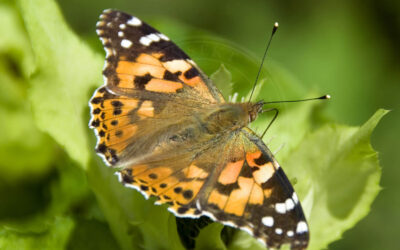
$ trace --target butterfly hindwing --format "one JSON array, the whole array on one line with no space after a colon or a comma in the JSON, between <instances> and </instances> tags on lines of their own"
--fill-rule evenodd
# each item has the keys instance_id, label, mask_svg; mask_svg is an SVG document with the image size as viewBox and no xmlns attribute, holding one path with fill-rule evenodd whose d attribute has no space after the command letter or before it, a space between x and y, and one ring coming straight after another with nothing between
<instances>
[{"instance_id":1,"label":"butterfly hindwing","mask_svg":"<svg viewBox=\"0 0 400 250\"><path fill-rule=\"evenodd\" d=\"M150 160L139 165L133 165L121 171L120 180L126 185L141 191L146 197L151 196L157 197L157 203L162 204L166 203L170 205L169 210L178 216L196 218L202 215L206 215L227 225L239 228L248 232L271 247L280 247L281 244L290 243L293 249L302 249L307 246L309 236L307 224L298 198L285 174L262 141L248 129L243 129L241 132L231 137L220 138L218 142L210 143L208 147L201 150L193 148L188 149L185 154L179 156L160 159L155 155L156 160ZM195 155L188 153L191 151L199 152Z\"/></svg>"},{"instance_id":2,"label":"butterfly hindwing","mask_svg":"<svg viewBox=\"0 0 400 250\"><path fill-rule=\"evenodd\" d=\"M208 192L209 188L214 176L214 170L218 163L218 158L224 151L229 143L227 137L213 138L213 142L208 141L181 145L159 153L155 153L147 159L143 159L139 164L133 164L124 168L119 174L121 182L125 185L136 189L143 193L146 197L153 196L157 197L157 204L163 204L165 203L170 205L169 210L178 216L196 218L202 215L199 205L199 201L203 194ZM224 159L220 158L221 163Z\"/></svg>"}]
</instances>

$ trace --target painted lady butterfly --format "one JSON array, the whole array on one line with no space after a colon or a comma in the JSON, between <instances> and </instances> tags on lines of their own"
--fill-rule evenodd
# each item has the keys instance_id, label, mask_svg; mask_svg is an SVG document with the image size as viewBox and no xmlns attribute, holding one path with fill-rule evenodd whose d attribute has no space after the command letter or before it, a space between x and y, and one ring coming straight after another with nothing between
<instances>
[{"instance_id":1,"label":"painted lady butterfly","mask_svg":"<svg viewBox=\"0 0 400 250\"><path fill-rule=\"evenodd\" d=\"M269 247L278 247L288 242L294 250L308 247L309 232L307 223L297 196L288 179L270 151L259 137L246 126L262 111L264 102L248 103L227 103L220 92L194 62L167 37L137 18L121 12L112 10L104 10L97 25L97 32L104 46L107 55L103 73L105 85L96 90L90 101L91 115L90 127L94 129L98 139L96 150L108 166L122 168L118 173L119 179L125 186L137 189L147 198L153 196L157 197L157 204L169 203L169 210L177 216L196 218L205 215L221 223L244 230L263 242Z\"/></svg>"}]
</instances>

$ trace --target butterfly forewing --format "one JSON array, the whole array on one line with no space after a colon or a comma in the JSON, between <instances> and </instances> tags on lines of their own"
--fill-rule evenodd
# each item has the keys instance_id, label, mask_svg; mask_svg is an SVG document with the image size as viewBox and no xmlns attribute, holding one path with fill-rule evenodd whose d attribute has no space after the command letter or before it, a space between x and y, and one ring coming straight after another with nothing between
<instances>
[{"instance_id":1,"label":"butterfly forewing","mask_svg":"<svg viewBox=\"0 0 400 250\"><path fill-rule=\"evenodd\" d=\"M108 165L123 168L118 174L121 182L126 186L139 190L146 197L155 196L158 204L169 204L169 210L177 216L197 218L202 215L206 215L222 223L245 230L270 247L277 247L288 242L294 250L307 247L309 236L308 226L296 194L284 173L260 138L247 128L225 131L214 126L219 123L209 119L225 102L221 94L190 58L164 35L137 18L118 11L104 10L97 25L97 32L102 41L107 54L104 70L105 85L96 90L90 102L92 117L89 125L95 129L98 140L96 150Z\"/></svg>"},{"instance_id":2,"label":"butterfly forewing","mask_svg":"<svg viewBox=\"0 0 400 250\"><path fill-rule=\"evenodd\" d=\"M203 98L211 102L222 102L223 98L219 92L213 85L209 84L207 78L189 57L173 43L172 43L168 37L137 18L122 12L110 10L105 10L101 16L100 20L97 24L97 32L102 41L104 47L106 51L106 64L103 73L106 79L106 85L115 92L128 93L137 93L137 90L144 90L150 92L163 93L168 94L179 93L186 90L199 98Z\"/></svg>"},{"instance_id":3,"label":"butterfly forewing","mask_svg":"<svg viewBox=\"0 0 400 250\"><path fill-rule=\"evenodd\" d=\"M90 101L92 116L90 127L95 128L98 138L97 151L103 158L108 165L126 164L133 158L140 157L153 150L158 143L157 138L171 123L175 124L174 129L179 129L177 121L186 122L183 116L190 114L208 104L223 102L222 96L216 88L208 82L207 78L189 58L185 53L169 40L169 38L135 17L118 11L106 10L101 16L97 26L97 32L102 41L107 54L103 73L106 85L98 89ZM134 140L136 145L131 145Z\"/></svg>"}]
</instances>

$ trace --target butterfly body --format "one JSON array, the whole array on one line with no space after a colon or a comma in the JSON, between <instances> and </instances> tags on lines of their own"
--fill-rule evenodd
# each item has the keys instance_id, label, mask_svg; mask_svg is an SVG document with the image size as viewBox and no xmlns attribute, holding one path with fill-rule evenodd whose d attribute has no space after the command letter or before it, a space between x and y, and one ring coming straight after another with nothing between
<instances>
[{"instance_id":1,"label":"butterfly body","mask_svg":"<svg viewBox=\"0 0 400 250\"><path fill-rule=\"evenodd\" d=\"M245 230L270 247L276 247L289 242L294 250L307 247L309 237L308 228L301 206L291 184L270 151L258 136L247 127L262 111L264 101L256 102L232 103L226 102L221 94L208 78L190 58L165 36L137 18L118 11L106 10L101 16L97 26L97 32L101 39L107 53L104 71L105 85L96 90L90 102L92 117L90 125L95 131L98 139L96 151L104 160L107 165L118 168L119 179L125 186L137 189L146 197L155 196L158 204L169 204L169 210L177 216L196 218L206 215L219 222Z\"/></svg>"}]
</instances>

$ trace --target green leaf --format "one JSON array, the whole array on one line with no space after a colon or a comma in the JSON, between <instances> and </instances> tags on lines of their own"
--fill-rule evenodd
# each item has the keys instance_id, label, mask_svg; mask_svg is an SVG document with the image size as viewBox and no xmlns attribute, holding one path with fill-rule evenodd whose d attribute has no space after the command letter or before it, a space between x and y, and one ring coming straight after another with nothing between
<instances>
[{"instance_id":1,"label":"green leaf","mask_svg":"<svg viewBox=\"0 0 400 250\"><path fill-rule=\"evenodd\" d=\"M216 223L211 223L201 230L200 233L196 239L196 245L195 249L201 250L202 249L226 250L227 249L224 243L221 238L221 232L224 226L222 224Z\"/></svg>"},{"instance_id":2,"label":"green leaf","mask_svg":"<svg viewBox=\"0 0 400 250\"><path fill-rule=\"evenodd\" d=\"M43 249L67 249L83 249L97 249L119 249L107 225L103 222L102 217L98 215L97 206L88 189L86 178L82 169L68 159L59 158L57 173L42 190L49 190L49 204L43 209L32 214L26 215L24 217L0 218L0 249ZM69 223L58 226L60 222L60 218ZM10 248L3 248L1 244L5 246ZM87 239L97 239L88 241Z\"/></svg>"},{"instance_id":3,"label":"green leaf","mask_svg":"<svg viewBox=\"0 0 400 250\"><path fill-rule=\"evenodd\" d=\"M306 137L297 150L293 152L292 156L285 161L286 165L291 167L287 170L300 181L296 187L303 201L303 205L310 225L311 235L310 249L317 249L326 248L329 243L340 238L344 231L352 227L370 211L370 206L380 190L379 183L381 175L377 154L370 145L370 136L379 121L388 111L379 110L360 128L334 124L325 126ZM296 171L301 165L304 171Z\"/></svg>"},{"instance_id":4,"label":"green leaf","mask_svg":"<svg viewBox=\"0 0 400 250\"><path fill-rule=\"evenodd\" d=\"M32 72L34 65L34 61L32 53L30 44L22 23L18 14L14 6L14 2L8 3L5 2L0 4L0 23L2 24L0 27L0 34L8 34L2 36L0 40L0 50L1 54L0 57L2 60L5 54L11 59L15 61L18 66L16 70L20 70L24 77L25 77ZM6 94L9 92L0 92L0 101L5 100L2 98L8 98ZM6 74L10 74L13 70L12 69Z\"/></svg>"},{"instance_id":5,"label":"green leaf","mask_svg":"<svg viewBox=\"0 0 400 250\"><path fill-rule=\"evenodd\" d=\"M250 90L244 98L244 101L250 100L250 96L251 97L251 101L258 100L261 92L262 92L264 86L266 81L266 79L262 79L258 81L254 88L254 90ZM237 100L240 102L243 100ZM251 95L252 93L252 97Z\"/></svg>"},{"instance_id":6,"label":"green leaf","mask_svg":"<svg viewBox=\"0 0 400 250\"><path fill-rule=\"evenodd\" d=\"M343 232L355 225L358 221L368 214L371 204L381 189L379 183L381 174L377 154L372 148L369 141L372 132L381 118L388 112L384 110L378 110L362 127L354 127L335 124L328 124L305 136L303 140L281 162L287 175L292 178L296 178L297 182L294 186L302 203L309 223L311 239L309 249L324 249L332 242L340 238ZM234 241L234 245L246 243L245 239L239 237L236 241L244 241L244 243Z\"/></svg>"},{"instance_id":7,"label":"green leaf","mask_svg":"<svg viewBox=\"0 0 400 250\"><path fill-rule=\"evenodd\" d=\"M256 240L252 237L246 232L242 231L237 231L234 236L233 240L232 241L229 245L229 250L241 250L245 249L258 250L265 250L265 245L262 243Z\"/></svg>"},{"instance_id":8,"label":"green leaf","mask_svg":"<svg viewBox=\"0 0 400 250\"><path fill-rule=\"evenodd\" d=\"M0 39L0 117L2 117L0 125L0 160L0 182L11 184L28 179L32 180L46 174L52 167L51 163L55 157L55 149L53 141L46 135L37 129L32 116L30 104L26 101L27 97L26 90L27 83L25 78L29 69L28 65L32 65L32 55L30 49L30 45L22 24L18 18L18 14L13 7L5 4L0 6L0 34L8 34Z\"/></svg>"},{"instance_id":9,"label":"green leaf","mask_svg":"<svg viewBox=\"0 0 400 250\"><path fill-rule=\"evenodd\" d=\"M233 89L232 76L230 72L229 72L223 64L221 64L219 69L210 76L210 78L218 89L219 89L227 101L230 95L232 95L232 87Z\"/></svg>"},{"instance_id":10,"label":"green leaf","mask_svg":"<svg viewBox=\"0 0 400 250\"><path fill-rule=\"evenodd\" d=\"M63 146L70 156L79 163L82 167L86 167L90 157L89 146L86 133L87 129L88 115L87 109L88 95L94 86L98 86L102 82L101 73L103 61L100 55L96 54L76 37L63 19L59 10L54 1L44 0L20 0L19 5L32 46L36 61L36 70L30 80L31 88L29 94L36 122L40 129L49 133L59 144Z\"/></svg>"},{"instance_id":11,"label":"green leaf","mask_svg":"<svg viewBox=\"0 0 400 250\"><path fill-rule=\"evenodd\" d=\"M60 249L65 249L67 243L71 232L74 226L74 223L72 219L68 217L57 217L51 224L48 230L42 233L21 233L10 230L4 229L0 229L0 249L18 249L23 250L40 249L47 250Z\"/></svg>"},{"instance_id":12,"label":"green leaf","mask_svg":"<svg viewBox=\"0 0 400 250\"><path fill-rule=\"evenodd\" d=\"M20 0L20 5L37 60L37 71L32 78L31 99L34 109L35 117L39 127L50 134L59 144L64 146L70 157L77 161L81 166L86 167L93 151L89 146L86 133L89 116L87 105L92 86L101 84L101 66L105 58L96 55L75 36L62 19L61 14L54 2L49 0L31 1ZM93 163L91 168L87 169L90 182L102 209L120 245L128 249L138 248L142 245L151 248L177 249L182 248L174 225L174 216L163 207L153 205L154 201L147 201L136 191L125 188L118 181L111 170L100 164Z\"/></svg>"},{"instance_id":13,"label":"green leaf","mask_svg":"<svg viewBox=\"0 0 400 250\"><path fill-rule=\"evenodd\" d=\"M312 236L309 249L318 249L325 248L331 242L340 238L344 231L352 227L362 218L368 214L371 204L381 189L379 185L381 174L377 153L373 149L370 143L370 136L379 121L388 111L378 110L361 128L338 125L327 125L309 136L301 147L289 161L291 166L307 166L306 176L297 176L298 180L305 178L305 182L299 183L299 191L308 190L303 202L309 219ZM319 146L309 150L306 157L302 156L313 141Z\"/></svg>"},{"instance_id":14,"label":"green leaf","mask_svg":"<svg viewBox=\"0 0 400 250\"><path fill-rule=\"evenodd\" d=\"M33 179L47 173L52 167L51 163L55 157L55 149L53 141L46 135L37 129L33 120L29 104L25 102L23 96L13 95L13 101L19 101L19 105L16 104L0 105L0 117L7 117L7 119L3 119L0 125L0 158L2 159L0 163L0 179L8 183L20 181L28 178ZM4 72L0 65L0 80L3 90L6 85L13 88L20 82L7 79L7 74L1 74ZM15 89L17 93L21 90ZM10 98L13 94L9 92Z\"/></svg>"},{"instance_id":15,"label":"green leaf","mask_svg":"<svg viewBox=\"0 0 400 250\"><path fill-rule=\"evenodd\" d=\"M46 132L58 143L64 147L69 156L87 171L89 182L114 235L121 247L128 249L183 249L176 231L175 218L164 206L153 206L154 200L145 200L139 192L122 187L113 174L113 170L105 167L99 160L93 160L92 147L94 143L89 141L87 125L89 118L87 102L95 86L101 85L101 67L104 57L94 53L89 47L79 40L66 24L53 0L19 0L19 4L35 57L35 72L31 75L29 95L35 117L36 123L40 129ZM353 225L366 214L379 189L380 172L375 153L369 146L369 135L383 113L378 114L368 123L359 129L345 126L328 124L320 129L318 123L313 120L318 104L306 103L289 108L282 104L282 115L266 136L276 136L269 145L276 151L284 142L288 145L278 152L277 157L290 178L294 178L298 181L295 187L303 203L311 229L311 249L325 247ZM244 97L251 87L260 62L242 51L233 49L220 39L203 40L210 37L199 32L201 39L195 39L193 43L181 46L209 73L219 68L219 72L213 76L217 82L236 83L223 86L225 92L237 91ZM293 77L275 63L269 62L263 72L264 85L260 83L255 95L266 100L286 100L306 93L297 83ZM57 214L62 214L82 198L76 192L85 193L85 188L74 188L79 182L64 182L60 180L62 187L71 189L72 196L65 201L54 199L59 205L50 208ZM209 246L208 242L222 247L219 233L221 225L216 224L205 229L201 234L198 247ZM247 233L239 232L231 244L234 250L261 246ZM253 125L263 128L268 122L267 117L263 116ZM63 244L64 235L56 234L57 230L50 230ZM44 231L53 226L50 219L45 222L51 226L35 229ZM316 127L315 133L308 132ZM228 68L221 68L221 62ZM78 176L68 178L79 180ZM330 227L326 228L328 222Z\"/></svg>"},{"instance_id":16,"label":"green leaf","mask_svg":"<svg viewBox=\"0 0 400 250\"><path fill-rule=\"evenodd\" d=\"M175 219L174 215L167 211L166 206L158 206L154 205L154 199L146 200L138 191L125 187L119 182L114 174L114 170L107 168L102 164L92 163L88 171L89 182L95 193L100 206L109 223L112 230L121 247L125 249L183 249L176 228Z\"/></svg>"},{"instance_id":17,"label":"green leaf","mask_svg":"<svg viewBox=\"0 0 400 250\"><path fill-rule=\"evenodd\" d=\"M83 200L87 199L89 195L89 190L87 184L86 178L82 169L68 159L60 157L59 156L57 164L57 175L47 183L42 183L46 185L43 189L46 190L49 201L47 205L44 209L33 214L27 215L24 217L16 217L0 220L0 225L21 233L38 233L45 232L51 224L55 216L63 216L71 208Z\"/></svg>"},{"instance_id":18,"label":"green leaf","mask_svg":"<svg viewBox=\"0 0 400 250\"><path fill-rule=\"evenodd\" d=\"M108 225L107 225L96 220L87 220L79 219L76 223L75 229L71 235L66 249L71 250L83 250L81 249L90 250L118 250L120 249L116 241L112 236L109 231Z\"/></svg>"}]
</instances>

